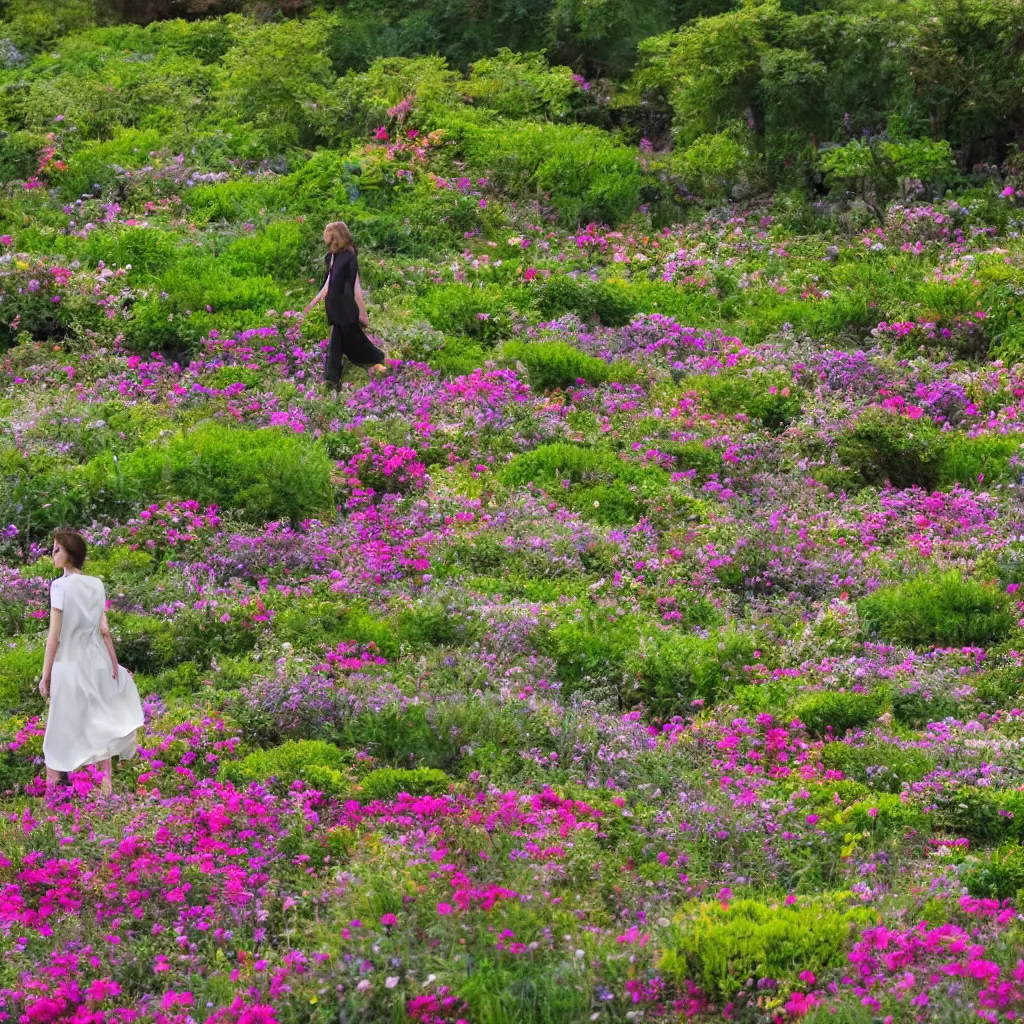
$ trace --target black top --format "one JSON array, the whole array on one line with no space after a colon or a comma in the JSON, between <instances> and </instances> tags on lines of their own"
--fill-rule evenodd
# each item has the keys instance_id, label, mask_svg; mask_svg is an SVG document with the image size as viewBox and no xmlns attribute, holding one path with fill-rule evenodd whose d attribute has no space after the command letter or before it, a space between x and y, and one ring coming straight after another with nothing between
<instances>
[{"instance_id":1,"label":"black top","mask_svg":"<svg viewBox=\"0 0 1024 1024\"><path fill-rule=\"evenodd\" d=\"M326 279L329 283L325 303L328 322L332 325L342 326L358 322L359 316L359 309L354 296L355 281L358 275L358 266L355 251L348 249L336 254L328 253L325 257Z\"/></svg>"}]
</instances>

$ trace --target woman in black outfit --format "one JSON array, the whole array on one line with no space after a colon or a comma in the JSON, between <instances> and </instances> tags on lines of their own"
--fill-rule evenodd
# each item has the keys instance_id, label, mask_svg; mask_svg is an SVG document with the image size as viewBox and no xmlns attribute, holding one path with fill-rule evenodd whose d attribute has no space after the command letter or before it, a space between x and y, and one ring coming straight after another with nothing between
<instances>
[{"instance_id":1,"label":"woman in black outfit","mask_svg":"<svg viewBox=\"0 0 1024 1024\"><path fill-rule=\"evenodd\" d=\"M320 301L324 300L331 333L325 369L325 381L330 388L338 389L346 356L352 363L360 366L383 369L384 353L366 337L363 328L370 325L359 278L356 251L350 231L344 222L332 222L324 229L324 240L329 251L325 257L326 279L319 293L305 308L305 314Z\"/></svg>"}]
</instances>

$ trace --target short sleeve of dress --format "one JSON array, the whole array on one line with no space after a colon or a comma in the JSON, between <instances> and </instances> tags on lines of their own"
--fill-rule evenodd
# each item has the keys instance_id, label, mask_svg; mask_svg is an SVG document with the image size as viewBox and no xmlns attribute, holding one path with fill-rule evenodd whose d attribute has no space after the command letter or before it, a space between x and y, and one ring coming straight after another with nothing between
<instances>
[{"instance_id":1,"label":"short sleeve of dress","mask_svg":"<svg viewBox=\"0 0 1024 1024\"><path fill-rule=\"evenodd\" d=\"M50 598L51 608L57 610L63 610L64 606L64 582L62 577L59 577L51 583Z\"/></svg>"}]
</instances>

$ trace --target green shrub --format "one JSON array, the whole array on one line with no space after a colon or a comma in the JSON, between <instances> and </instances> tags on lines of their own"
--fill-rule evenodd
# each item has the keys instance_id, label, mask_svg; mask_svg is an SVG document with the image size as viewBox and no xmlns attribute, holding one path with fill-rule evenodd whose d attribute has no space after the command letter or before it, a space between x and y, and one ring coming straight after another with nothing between
<instances>
[{"instance_id":1,"label":"green shrub","mask_svg":"<svg viewBox=\"0 0 1024 1024\"><path fill-rule=\"evenodd\" d=\"M585 681L590 680L595 684L615 687L616 691L621 687L626 661L638 642L641 623L632 616L621 616L610 622L592 616L560 622L550 628L539 632L535 641L540 652L556 660L565 697L583 688Z\"/></svg>"},{"instance_id":2,"label":"green shrub","mask_svg":"<svg viewBox=\"0 0 1024 1024\"><path fill-rule=\"evenodd\" d=\"M270 277L247 274L236 276L230 272L226 264L207 256L176 260L151 286L148 297L133 304L131 319L124 325L125 343L132 351L144 354L159 351L189 350L213 328L228 336L236 331L266 325L266 312L272 308L281 309L285 302L285 295ZM244 265L245 252L239 252L239 266ZM270 251L274 243L272 239L263 243Z\"/></svg>"},{"instance_id":3,"label":"green shrub","mask_svg":"<svg viewBox=\"0 0 1024 1024\"><path fill-rule=\"evenodd\" d=\"M287 280L300 277L303 270L303 258L313 234L309 227L292 220L273 222L262 231L240 237L230 244L219 258L224 267L237 277L243 279L251 277L276 277Z\"/></svg>"},{"instance_id":4,"label":"green shrub","mask_svg":"<svg viewBox=\"0 0 1024 1024\"><path fill-rule=\"evenodd\" d=\"M429 356L429 366L448 378L467 375L483 365L491 356L489 349L485 349L481 344L465 338L448 338L442 347Z\"/></svg>"},{"instance_id":5,"label":"green shrub","mask_svg":"<svg viewBox=\"0 0 1024 1024\"><path fill-rule=\"evenodd\" d=\"M858 928L874 921L874 912L863 910L842 911L821 904L787 907L769 907L757 901L740 899L732 901L726 907L719 903L700 904L676 921L660 964L663 970L678 980L693 979L708 997L720 1006L732 1001L752 979L773 978L784 992L800 985L799 974L810 970L819 978L845 966L846 955Z\"/></svg>"},{"instance_id":6,"label":"green shrub","mask_svg":"<svg viewBox=\"0 0 1024 1024\"><path fill-rule=\"evenodd\" d=\"M433 327L450 335L463 335L490 345L512 334L512 323L510 306L504 292L498 286L470 287L461 285L431 287L416 302L417 311L428 320Z\"/></svg>"},{"instance_id":7,"label":"green shrub","mask_svg":"<svg viewBox=\"0 0 1024 1024\"><path fill-rule=\"evenodd\" d=\"M975 437L957 436L948 438L940 459L939 474L939 486L947 487L957 483L970 488L983 487L987 488L1004 481L1020 479L1022 469L1011 461L1022 454L1022 447L1017 435L988 434Z\"/></svg>"},{"instance_id":8,"label":"green shrub","mask_svg":"<svg viewBox=\"0 0 1024 1024\"><path fill-rule=\"evenodd\" d=\"M833 735L840 738L850 729L864 729L877 719L882 709L882 700L878 695L866 693L825 691L806 695L798 700L792 708L793 717L799 719L813 736L825 736L830 728Z\"/></svg>"},{"instance_id":9,"label":"green shrub","mask_svg":"<svg viewBox=\"0 0 1024 1024\"><path fill-rule=\"evenodd\" d=\"M960 879L972 897L1001 900L1014 899L1019 906L1024 892L1024 848L1017 844L1011 844L992 851L982 857L970 857L961 870Z\"/></svg>"},{"instance_id":10,"label":"green shrub","mask_svg":"<svg viewBox=\"0 0 1024 1024\"><path fill-rule=\"evenodd\" d=\"M826 823L826 827L840 835L859 832L872 834L876 839L900 837L909 831L929 833L934 822L934 816L926 813L921 804L915 801L904 801L898 793L872 793L848 807L835 818Z\"/></svg>"},{"instance_id":11,"label":"green shrub","mask_svg":"<svg viewBox=\"0 0 1024 1024\"><path fill-rule=\"evenodd\" d=\"M479 637L483 630L481 621L477 617L437 604L421 602L402 610L394 618L394 633L397 642L414 650L443 646L457 647L466 646Z\"/></svg>"},{"instance_id":12,"label":"green shrub","mask_svg":"<svg viewBox=\"0 0 1024 1024\"><path fill-rule=\"evenodd\" d=\"M973 844L992 845L1024 838L1024 793L1016 790L997 790L972 786L962 786L946 790L939 800L939 819L942 825L957 835L965 837Z\"/></svg>"},{"instance_id":13,"label":"green shrub","mask_svg":"<svg viewBox=\"0 0 1024 1024\"><path fill-rule=\"evenodd\" d=\"M950 693L941 691L932 692L925 690L899 690L892 695L891 702L894 718L902 725L914 728L922 728L930 722L941 721L947 717L956 715L960 707L959 703Z\"/></svg>"},{"instance_id":14,"label":"green shrub","mask_svg":"<svg viewBox=\"0 0 1024 1024\"><path fill-rule=\"evenodd\" d=\"M237 761L229 761L222 766L220 775L225 779L241 786L254 782L264 783L272 779L281 787L286 787L296 780L309 781L308 774L312 769L327 769L342 773L350 765L351 757L332 744L319 740L292 740L270 749L256 751Z\"/></svg>"},{"instance_id":15,"label":"green shrub","mask_svg":"<svg viewBox=\"0 0 1024 1024\"><path fill-rule=\"evenodd\" d=\"M821 752L822 763L826 769L842 771L845 777L867 784L873 790L899 794L905 784L919 781L936 767L936 760L923 751L914 749L902 749L894 744L873 743L862 746L855 746L840 742L826 743Z\"/></svg>"},{"instance_id":16,"label":"green shrub","mask_svg":"<svg viewBox=\"0 0 1024 1024\"><path fill-rule=\"evenodd\" d=\"M728 696L736 685L746 681L744 667L755 664L755 642L750 636L727 630L702 637L665 631L641 643L628 657L626 667L630 677L636 680L635 688L622 696L627 703L642 703L656 715L666 717L689 710L694 699L700 699L709 704L717 702Z\"/></svg>"},{"instance_id":17,"label":"green shrub","mask_svg":"<svg viewBox=\"0 0 1024 1024\"><path fill-rule=\"evenodd\" d=\"M8 715L31 710L38 710L41 705L41 700L37 689L42 673L44 651L42 647L29 647L21 645L14 647L0 647L0 715Z\"/></svg>"},{"instance_id":18,"label":"green shrub","mask_svg":"<svg viewBox=\"0 0 1024 1024\"><path fill-rule=\"evenodd\" d=\"M754 164L744 140L745 134L741 122L717 133L701 135L686 147L672 163L672 168L680 174L690 190L709 200L716 201L729 197L734 186L742 179L748 176Z\"/></svg>"},{"instance_id":19,"label":"green shrub","mask_svg":"<svg viewBox=\"0 0 1024 1024\"><path fill-rule=\"evenodd\" d=\"M931 422L925 420L911 421L884 411L870 409L860 415L855 425L837 439L836 450L841 463L849 469L860 483L881 486L887 482L898 488L919 486L931 491L939 484L945 442L942 435Z\"/></svg>"},{"instance_id":20,"label":"green shrub","mask_svg":"<svg viewBox=\"0 0 1024 1024\"><path fill-rule=\"evenodd\" d=\"M610 450L583 447L566 443L552 443L516 456L502 474L502 481L517 487L531 482L548 490L552 498L586 517L602 523L617 524L635 522L648 512L648 502L657 496L668 483L668 474L659 468L626 461Z\"/></svg>"},{"instance_id":21,"label":"green shrub","mask_svg":"<svg viewBox=\"0 0 1024 1024\"><path fill-rule=\"evenodd\" d=\"M590 127L563 125L523 120L505 120L483 112L461 110L457 113L445 111L431 126L445 129L464 155L470 174L488 178L494 185L517 198L536 198L555 212L562 224L573 225L594 221L614 225L631 217L640 201L645 178L634 151L611 139L608 135Z\"/></svg>"},{"instance_id":22,"label":"green shrub","mask_svg":"<svg viewBox=\"0 0 1024 1024\"><path fill-rule=\"evenodd\" d=\"M101 489L128 502L168 497L189 498L238 510L247 521L260 523L275 519L290 520L294 525L311 516L333 514L332 464L321 446L276 428L250 430L209 422L175 438L168 445L142 448L127 455L118 465L108 458L96 459L84 469L93 493Z\"/></svg>"},{"instance_id":23,"label":"green shrub","mask_svg":"<svg viewBox=\"0 0 1024 1024\"><path fill-rule=\"evenodd\" d=\"M387 801L395 799L399 793L407 793L414 796L425 795L441 795L447 792L451 781L446 772L433 768L382 768L369 772L360 782L362 799L367 802L377 800Z\"/></svg>"},{"instance_id":24,"label":"green shrub","mask_svg":"<svg viewBox=\"0 0 1024 1024\"><path fill-rule=\"evenodd\" d=\"M696 440L683 442L659 441L657 447L662 452L673 456L675 460L675 469L679 471L695 470L698 476L703 477L722 470L723 466L722 456L719 450L707 447L703 441Z\"/></svg>"},{"instance_id":25,"label":"green shrub","mask_svg":"<svg viewBox=\"0 0 1024 1024\"><path fill-rule=\"evenodd\" d=\"M309 786L328 795L340 797L347 797L351 794L353 783L351 775L334 768L323 765L316 764L305 767L302 776Z\"/></svg>"},{"instance_id":26,"label":"green shrub","mask_svg":"<svg viewBox=\"0 0 1024 1024\"><path fill-rule=\"evenodd\" d=\"M84 194L93 192L98 185L101 192L116 184L118 168L139 169L149 162L151 152L162 148L166 143L166 139L161 132L154 129L119 128L112 139L105 141L88 141L67 160L66 170L58 172L55 179L66 199L74 201Z\"/></svg>"},{"instance_id":27,"label":"green shrub","mask_svg":"<svg viewBox=\"0 0 1024 1024\"><path fill-rule=\"evenodd\" d=\"M178 659L174 623L169 619L145 615L113 613L109 616L112 636L119 661L135 673L155 674L174 665Z\"/></svg>"},{"instance_id":28,"label":"green shrub","mask_svg":"<svg viewBox=\"0 0 1024 1024\"><path fill-rule=\"evenodd\" d=\"M699 392L705 396L707 404L714 412L732 414L742 413L771 430L782 430L801 413L801 391L787 375L767 372L751 376L729 373L697 379L693 382Z\"/></svg>"},{"instance_id":29,"label":"green shrub","mask_svg":"<svg viewBox=\"0 0 1024 1024\"><path fill-rule=\"evenodd\" d=\"M611 364L602 359L584 353L563 341L509 343L504 346L502 353L505 359L520 361L526 366L531 387L540 392L556 388L566 390L581 381L597 387L611 379L621 379L630 377L632 369L628 364L620 365Z\"/></svg>"},{"instance_id":30,"label":"green shrub","mask_svg":"<svg viewBox=\"0 0 1024 1024\"><path fill-rule=\"evenodd\" d=\"M985 646L1003 639L1014 626L1016 619L1005 593L994 585L964 578L957 570L946 572L933 572L921 574L905 582L885 585L858 602L858 615L865 635L880 635L890 642L915 647L932 645L949 646Z\"/></svg>"},{"instance_id":31,"label":"green shrub","mask_svg":"<svg viewBox=\"0 0 1024 1024\"><path fill-rule=\"evenodd\" d=\"M480 59L473 64L465 87L467 92L479 105L490 108L507 117L518 117L544 115L553 118L565 117L571 110L571 99L578 91L569 67L550 67L543 53L515 53L503 46L495 56Z\"/></svg>"},{"instance_id":32,"label":"green shrub","mask_svg":"<svg viewBox=\"0 0 1024 1024\"><path fill-rule=\"evenodd\" d=\"M553 320L570 313L574 314L584 321L588 321L596 316L596 288L589 282L580 280L564 274L554 274L536 289L535 306L542 317L547 320Z\"/></svg>"},{"instance_id":33,"label":"green shrub","mask_svg":"<svg viewBox=\"0 0 1024 1024\"><path fill-rule=\"evenodd\" d=\"M176 239L171 233L152 228L120 227L114 231L98 230L91 232L83 247L82 254L84 260L96 267L100 261L118 267L132 266L132 279L138 279L137 275L163 272L174 262L177 250Z\"/></svg>"}]
</instances>

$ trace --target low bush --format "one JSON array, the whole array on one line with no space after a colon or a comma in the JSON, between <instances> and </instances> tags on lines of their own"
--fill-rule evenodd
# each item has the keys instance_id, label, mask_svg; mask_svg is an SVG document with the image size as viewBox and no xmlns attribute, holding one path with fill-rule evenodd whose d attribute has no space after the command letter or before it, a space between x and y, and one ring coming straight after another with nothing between
<instances>
[{"instance_id":1,"label":"low bush","mask_svg":"<svg viewBox=\"0 0 1024 1024\"><path fill-rule=\"evenodd\" d=\"M723 699L730 694L736 685L746 681L744 667L755 664L755 642L751 636L727 630L704 637L665 631L643 642L629 656L626 663L627 672L635 682L632 689L623 694L625 704L643 703L656 716L667 717L690 710L694 699L699 699L709 704Z\"/></svg>"},{"instance_id":2,"label":"low bush","mask_svg":"<svg viewBox=\"0 0 1024 1024\"><path fill-rule=\"evenodd\" d=\"M134 673L155 674L174 665L178 658L174 626L171 620L147 615L111 613L109 617L112 636L120 662Z\"/></svg>"},{"instance_id":3,"label":"low bush","mask_svg":"<svg viewBox=\"0 0 1024 1024\"><path fill-rule=\"evenodd\" d=\"M267 310L284 308L285 295L271 277L243 274L237 277L220 261L209 256L194 256L177 261L154 282L148 297L133 304L131 319L124 325L125 345L143 356L155 351L164 351L180 356L188 354L211 329L218 329L224 337L241 330L265 325ZM254 265L268 254L248 253ZM241 266L246 255L243 251L237 255ZM268 250L274 247L263 237Z\"/></svg>"},{"instance_id":4,"label":"low bush","mask_svg":"<svg viewBox=\"0 0 1024 1024\"><path fill-rule=\"evenodd\" d=\"M506 344L502 351L504 358L520 362L527 368L531 387L540 392L557 388L565 390L581 382L596 386L611 380L628 379L636 374L632 366L611 364L600 358L588 355L562 341L515 343Z\"/></svg>"},{"instance_id":5,"label":"low bush","mask_svg":"<svg viewBox=\"0 0 1024 1024\"><path fill-rule=\"evenodd\" d=\"M310 228L293 220L272 222L264 231L243 235L232 242L219 258L219 262L238 278L276 277L286 279L299 278L304 271L303 257L313 236ZM322 274L322 266L317 268Z\"/></svg>"},{"instance_id":6,"label":"low bush","mask_svg":"<svg viewBox=\"0 0 1024 1024\"><path fill-rule=\"evenodd\" d=\"M826 827L838 835L845 836L850 833L867 833L874 836L876 840L902 837L909 832L929 833L934 823L933 816L925 812L921 805L912 801L905 801L901 794L880 792L865 797L848 807L826 823Z\"/></svg>"},{"instance_id":7,"label":"low bush","mask_svg":"<svg viewBox=\"0 0 1024 1024\"><path fill-rule=\"evenodd\" d=\"M548 490L555 500L586 517L610 525L635 522L647 513L650 502L668 485L668 475L660 468L633 463L606 449L589 448L561 442L541 446L515 457L502 474L502 481L515 487L533 483Z\"/></svg>"},{"instance_id":8,"label":"low bush","mask_svg":"<svg viewBox=\"0 0 1024 1024\"><path fill-rule=\"evenodd\" d=\"M931 722L941 721L947 717L956 715L959 709L959 702L950 693L943 691L931 691L924 689L908 689L895 692L891 699L892 710L895 719L902 725L914 728L922 728Z\"/></svg>"},{"instance_id":9,"label":"low bush","mask_svg":"<svg viewBox=\"0 0 1024 1024\"><path fill-rule=\"evenodd\" d=\"M482 623L476 616L462 613L459 609L446 608L442 605L422 602L404 609L395 615L392 621L396 642L414 650L426 649L432 646L444 646L457 647L467 645L482 634Z\"/></svg>"},{"instance_id":10,"label":"low bush","mask_svg":"<svg viewBox=\"0 0 1024 1024\"><path fill-rule=\"evenodd\" d=\"M460 110L457 114L446 112L434 126L445 129L461 151L471 175L485 177L514 197L537 199L554 212L564 225L593 222L616 224L634 215L646 179L633 151L591 127L553 124L527 120L505 120L481 111Z\"/></svg>"},{"instance_id":11,"label":"low bush","mask_svg":"<svg viewBox=\"0 0 1024 1024\"><path fill-rule=\"evenodd\" d=\"M960 879L971 896L1002 901L1013 898L1019 906L1024 895L1024 847L1015 843L998 848L981 857L971 857L964 864L960 872Z\"/></svg>"},{"instance_id":12,"label":"low bush","mask_svg":"<svg viewBox=\"0 0 1024 1024\"><path fill-rule=\"evenodd\" d=\"M550 628L539 631L535 639L538 649L547 656L555 659L563 685L563 695L569 696L576 691L611 687L617 692L622 685L626 662L631 651L635 649L642 624L633 616L617 617L614 622L604 621L592 616L571 619L557 623Z\"/></svg>"},{"instance_id":13,"label":"low bush","mask_svg":"<svg viewBox=\"0 0 1024 1024\"><path fill-rule=\"evenodd\" d=\"M642 291L630 283L619 281L592 282L588 279L577 279L564 275L554 275L537 290L535 305L541 316L547 319L555 319L570 313L575 315L585 322L596 318L604 326L619 327L629 323L639 312L647 311Z\"/></svg>"},{"instance_id":14,"label":"low bush","mask_svg":"<svg viewBox=\"0 0 1024 1024\"><path fill-rule=\"evenodd\" d=\"M512 309L504 292L498 286L472 287L457 284L430 288L416 301L416 309L432 326L448 335L465 336L489 345L512 335Z\"/></svg>"},{"instance_id":15,"label":"low bush","mask_svg":"<svg viewBox=\"0 0 1024 1024\"><path fill-rule=\"evenodd\" d=\"M998 790L968 786L958 786L945 790L938 801L938 818L942 826L957 835L967 838L973 844L989 846L1024 838L1024 792L1016 790Z\"/></svg>"},{"instance_id":16,"label":"low bush","mask_svg":"<svg viewBox=\"0 0 1024 1024\"><path fill-rule=\"evenodd\" d=\"M21 646L0 649L0 715L7 715L31 711L37 712L41 709L42 703L37 689L42 673L44 651L42 647L30 647Z\"/></svg>"},{"instance_id":17,"label":"low bush","mask_svg":"<svg viewBox=\"0 0 1024 1024\"><path fill-rule=\"evenodd\" d=\"M836 450L841 463L851 471L855 482L878 486L888 483L897 488L919 486L932 491L938 484L941 474L941 463L945 443L941 434L929 420L912 421L881 410L867 410L858 419L855 425L837 439Z\"/></svg>"},{"instance_id":18,"label":"low bush","mask_svg":"<svg viewBox=\"0 0 1024 1024\"><path fill-rule=\"evenodd\" d=\"M948 438L942 452L939 469L939 486L948 487L958 483L969 488L988 487L1011 480L1019 480L1021 473L1020 459L1024 452L1018 435L987 434L974 437L956 436Z\"/></svg>"},{"instance_id":19,"label":"low bush","mask_svg":"<svg viewBox=\"0 0 1024 1024\"><path fill-rule=\"evenodd\" d=\"M194 499L201 503L236 508L247 521L290 520L294 525L311 516L333 514L334 500L331 479L332 465L322 446L276 428L247 430L209 421L174 439L167 446L152 446L136 450L117 463L107 456L91 462L84 471L92 492L102 491L130 510L142 499L151 500L165 496Z\"/></svg>"},{"instance_id":20,"label":"low bush","mask_svg":"<svg viewBox=\"0 0 1024 1024\"><path fill-rule=\"evenodd\" d=\"M446 772L433 768L416 768L412 769L392 768L381 768L370 772L360 780L361 797L364 801L383 800L392 800L401 793L407 793L414 796L425 795L441 795L447 792L451 781Z\"/></svg>"},{"instance_id":21,"label":"low bush","mask_svg":"<svg viewBox=\"0 0 1024 1024\"><path fill-rule=\"evenodd\" d=\"M852 692L825 691L807 695L797 700L792 709L793 717L800 720L812 735L820 737L826 735L830 729L833 736L840 738L849 730L865 728L877 719L881 713L883 703L881 697L875 694Z\"/></svg>"},{"instance_id":22,"label":"low bush","mask_svg":"<svg viewBox=\"0 0 1024 1024\"><path fill-rule=\"evenodd\" d=\"M914 749L902 749L894 744L874 743L861 746L856 746L840 742L830 742L822 748L821 759L825 769L841 771L845 777L866 784L873 790L899 794L905 783L918 782L936 767L936 760L923 751Z\"/></svg>"},{"instance_id":23,"label":"low bush","mask_svg":"<svg viewBox=\"0 0 1024 1024\"><path fill-rule=\"evenodd\" d=\"M799 974L809 970L820 978L845 965L846 955L859 927L874 921L875 913L862 909L843 911L821 904L787 907L770 907L757 901L740 899L727 903L701 903L676 921L660 964L663 970L680 981L693 980L719 1007L734 1000L747 985L771 977L782 993L801 985Z\"/></svg>"},{"instance_id":24,"label":"low bush","mask_svg":"<svg viewBox=\"0 0 1024 1024\"><path fill-rule=\"evenodd\" d=\"M240 760L227 762L222 766L220 774L225 779L243 787L253 782L263 783L273 780L281 787L287 787L297 780L310 781L309 774L312 769L329 769L342 774L351 762L350 756L332 744L319 740L291 740L271 749L254 751Z\"/></svg>"},{"instance_id":25,"label":"low bush","mask_svg":"<svg viewBox=\"0 0 1024 1024\"><path fill-rule=\"evenodd\" d=\"M933 572L921 574L905 582L885 585L858 602L858 613L865 636L879 635L888 641L913 647L987 645L1005 637L1014 626L1016 619L1005 593L994 585L964 578L958 570L946 572Z\"/></svg>"},{"instance_id":26,"label":"low bush","mask_svg":"<svg viewBox=\"0 0 1024 1024\"><path fill-rule=\"evenodd\" d=\"M783 374L765 373L747 376L736 373L724 373L717 376L701 378L692 382L704 397L709 407L715 412L731 414L742 413L771 430L782 430L800 414L802 405L801 392L789 377Z\"/></svg>"}]
</instances>

